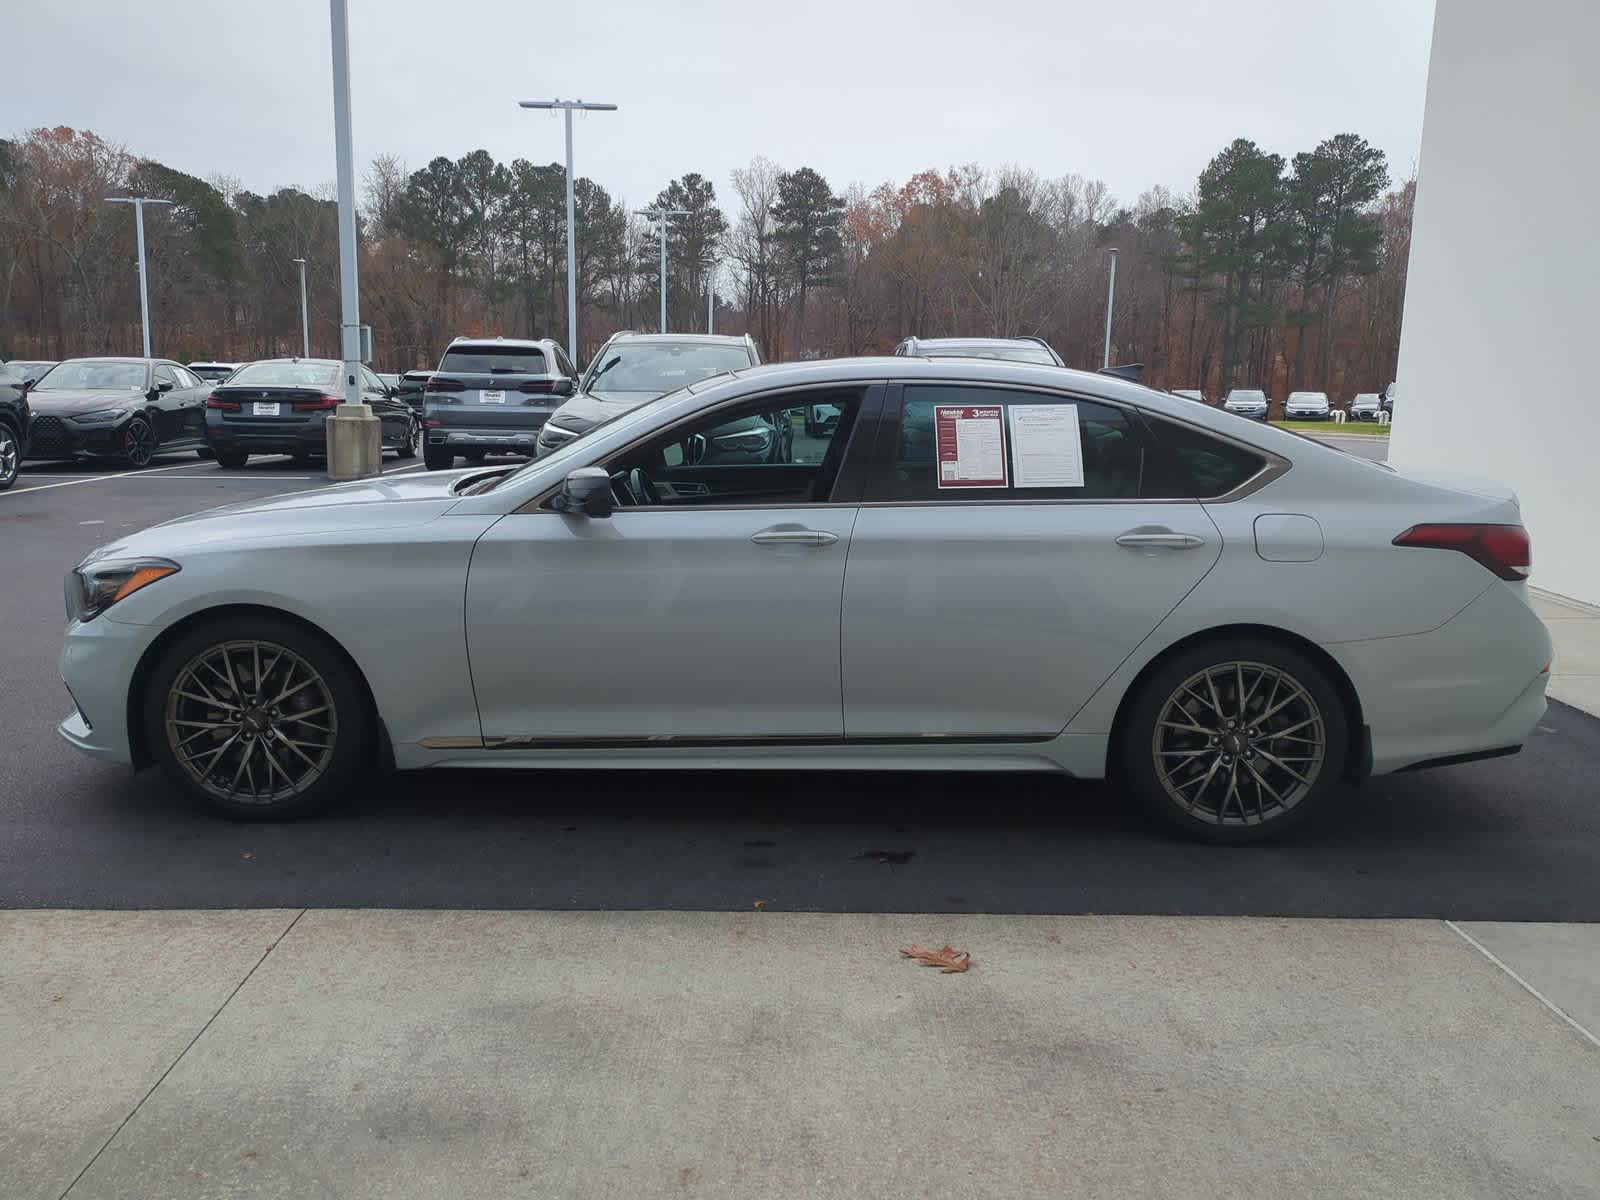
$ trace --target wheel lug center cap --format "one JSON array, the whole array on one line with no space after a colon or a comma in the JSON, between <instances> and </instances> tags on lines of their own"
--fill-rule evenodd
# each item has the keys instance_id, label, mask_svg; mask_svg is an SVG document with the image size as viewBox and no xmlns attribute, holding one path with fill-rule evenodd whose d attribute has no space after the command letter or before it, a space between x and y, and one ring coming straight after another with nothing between
<instances>
[{"instance_id":1,"label":"wheel lug center cap","mask_svg":"<svg viewBox=\"0 0 1600 1200\"><path fill-rule=\"evenodd\" d=\"M247 732L257 734L265 734L272 727L269 715L265 709L257 707L250 709L244 713L241 719L241 729Z\"/></svg>"},{"instance_id":2,"label":"wheel lug center cap","mask_svg":"<svg viewBox=\"0 0 1600 1200\"><path fill-rule=\"evenodd\" d=\"M1248 747L1248 739L1238 732L1230 731L1222 736L1222 746L1227 753L1237 756L1243 754Z\"/></svg>"}]
</instances>

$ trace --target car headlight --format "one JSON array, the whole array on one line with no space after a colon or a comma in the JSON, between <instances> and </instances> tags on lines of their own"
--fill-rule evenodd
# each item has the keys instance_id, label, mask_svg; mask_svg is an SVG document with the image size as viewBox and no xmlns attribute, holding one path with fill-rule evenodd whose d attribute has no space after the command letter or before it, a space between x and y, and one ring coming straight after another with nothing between
<instances>
[{"instance_id":1,"label":"car headlight","mask_svg":"<svg viewBox=\"0 0 1600 1200\"><path fill-rule=\"evenodd\" d=\"M119 601L148 585L177 572L181 569L176 563L161 558L136 558L99 562L86 562L67 574L64 585L66 608L69 619L85 622L92 619Z\"/></svg>"},{"instance_id":2,"label":"car headlight","mask_svg":"<svg viewBox=\"0 0 1600 1200\"><path fill-rule=\"evenodd\" d=\"M124 416L126 410L113 408L71 416L72 421L83 423L96 423L112 421Z\"/></svg>"},{"instance_id":3,"label":"car headlight","mask_svg":"<svg viewBox=\"0 0 1600 1200\"><path fill-rule=\"evenodd\" d=\"M765 451L770 446L772 437L771 432L766 430L754 430L716 436L714 440L719 449L756 452Z\"/></svg>"}]
</instances>

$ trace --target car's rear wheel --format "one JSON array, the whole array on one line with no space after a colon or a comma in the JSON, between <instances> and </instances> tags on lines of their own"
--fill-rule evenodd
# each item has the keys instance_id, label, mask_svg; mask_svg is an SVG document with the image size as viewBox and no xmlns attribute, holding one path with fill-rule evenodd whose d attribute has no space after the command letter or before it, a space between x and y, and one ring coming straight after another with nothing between
<instances>
[{"instance_id":1,"label":"car's rear wheel","mask_svg":"<svg viewBox=\"0 0 1600 1200\"><path fill-rule=\"evenodd\" d=\"M398 457L405 459L411 459L416 457L421 443L421 425L413 421L409 426L403 442L397 448Z\"/></svg>"},{"instance_id":2,"label":"car's rear wheel","mask_svg":"<svg viewBox=\"0 0 1600 1200\"><path fill-rule=\"evenodd\" d=\"M192 629L167 648L151 677L144 699L147 742L166 774L186 792L226 816L247 819L274 819L304 815L327 805L342 794L368 759L370 724L364 692L347 659L322 637L277 618L240 616L221 619Z\"/></svg>"},{"instance_id":3,"label":"car's rear wheel","mask_svg":"<svg viewBox=\"0 0 1600 1200\"><path fill-rule=\"evenodd\" d=\"M1250 842L1277 835L1315 816L1340 789L1350 734L1342 700L1325 671L1297 651L1263 638L1227 638L1196 646L1173 657L1146 680L1122 726L1121 759L1123 778L1136 797L1156 816L1191 837L1214 842Z\"/></svg>"},{"instance_id":4,"label":"car's rear wheel","mask_svg":"<svg viewBox=\"0 0 1600 1200\"><path fill-rule=\"evenodd\" d=\"M221 468L241 468L247 463L249 456L247 452L232 450L220 450L215 452L215 458Z\"/></svg>"},{"instance_id":5,"label":"car's rear wheel","mask_svg":"<svg viewBox=\"0 0 1600 1200\"><path fill-rule=\"evenodd\" d=\"M155 431L143 416L135 416L129 422L122 435L122 456L127 465L134 468L142 468L148 465L152 458L156 447Z\"/></svg>"},{"instance_id":6,"label":"car's rear wheel","mask_svg":"<svg viewBox=\"0 0 1600 1200\"><path fill-rule=\"evenodd\" d=\"M0 490L8 489L15 481L20 470L21 450L17 437L9 425L0 421Z\"/></svg>"},{"instance_id":7,"label":"car's rear wheel","mask_svg":"<svg viewBox=\"0 0 1600 1200\"><path fill-rule=\"evenodd\" d=\"M424 447L424 458L427 469L432 470L441 470L453 468L455 459L454 454L446 447L437 447L430 445Z\"/></svg>"}]
</instances>

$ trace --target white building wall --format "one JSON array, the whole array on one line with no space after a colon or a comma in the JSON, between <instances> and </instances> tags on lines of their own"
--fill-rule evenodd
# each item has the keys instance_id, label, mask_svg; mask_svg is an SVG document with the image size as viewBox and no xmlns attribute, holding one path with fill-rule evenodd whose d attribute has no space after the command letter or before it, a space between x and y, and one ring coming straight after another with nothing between
<instances>
[{"instance_id":1,"label":"white building wall","mask_svg":"<svg viewBox=\"0 0 1600 1200\"><path fill-rule=\"evenodd\" d=\"M1517 488L1534 545L1534 584L1600 605L1600 371L1593 358L1600 345L1600 0L1437 0L1398 371L1398 392L1390 458L1397 466L1424 465L1492 476Z\"/></svg>"}]
</instances>

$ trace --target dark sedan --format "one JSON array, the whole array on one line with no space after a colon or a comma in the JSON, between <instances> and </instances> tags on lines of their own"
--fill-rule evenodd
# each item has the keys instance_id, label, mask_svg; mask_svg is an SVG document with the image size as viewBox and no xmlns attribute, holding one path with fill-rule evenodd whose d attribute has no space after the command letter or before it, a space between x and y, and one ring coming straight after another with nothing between
<instances>
[{"instance_id":1,"label":"dark sedan","mask_svg":"<svg viewBox=\"0 0 1600 1200\"><path fill-rule=\"evenodd\" d=\"M278 359L248 363L211 392L204 405L206 438L221 467L243 467L251 454L288 454L301 464L326 453L325 418L344 401L339 361L312 359ZM420 422L409 407L397 400L373 372L362 367L363 399L381 420L382 448L395 450L402 458L415 457L420 441Z\"/></svg>"},{"instance_id":2,"label":"dark sedan","mask_svg":"<svg viewBox=\"0 0 1600 1200\"><path fill-rule=\"evenodd\" d=\"M32 410L31 444L25 456L30 459L73 459L81 456L119 459L135 469L147 465L156 453L204 449L204 400L210 385L172 360L131 358L82 358L63 361L46 372L28 391Z\"/></svg>"}]
</instances>

